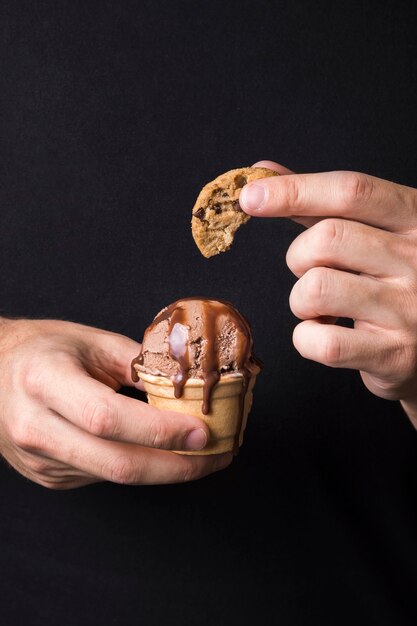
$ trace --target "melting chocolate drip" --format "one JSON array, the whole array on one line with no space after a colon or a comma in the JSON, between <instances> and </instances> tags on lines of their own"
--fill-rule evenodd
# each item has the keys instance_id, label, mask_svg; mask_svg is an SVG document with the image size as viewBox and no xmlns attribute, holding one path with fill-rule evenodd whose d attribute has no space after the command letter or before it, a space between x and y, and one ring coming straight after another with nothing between
<instances>
[{"instance_id":1,"label":"melting chocolate drip","mask_svg":"<svg viewBox=\"0 0 417 626\"><path fill-rule=\"evenodd\" d=\"M202 351L200 367L203 381L203 395L202 412L205 416L210 413L212 392L220 377L219 338L225 321L232 322L236 329L236 372L241 374L243 378L239 402L239 411L238 422L234 444L234 452L237 453L244 412L245 399L251 377L259 372L261 365L252 355L253 342L250 326L246 320L230 303L205 299L187 298L173 303L158 314L148 329L150 333L160 323L167 320L169 324L168 332L169 354L179 365L178 373L171 377L174 388L174 394L177 399L182 396L185 384L190 376L190 370L192 366L189 350L188 330L190 329L192 320L188 319L188 302L197 300L201 308L201 315L203 328L202 337L206 345ZM136 383L139 379L136 371L133 366L136 364L143 365L143 356L140 354L132 363L132 377Z\"/></svg>"}]
</instances>

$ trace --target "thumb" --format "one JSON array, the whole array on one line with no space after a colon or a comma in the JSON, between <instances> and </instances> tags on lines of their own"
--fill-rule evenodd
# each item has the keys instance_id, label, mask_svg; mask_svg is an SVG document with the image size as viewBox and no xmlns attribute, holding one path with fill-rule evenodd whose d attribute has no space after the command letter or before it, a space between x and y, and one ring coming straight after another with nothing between
<instances>
[{"instance_id":1,"label":"thumb","mask_svg":"<svg viewBox=\"0 0 417 626\"><path fill-rule=\"evenodd\" d=\"M276 162L268 160L261 160L252 165L252 167L261 167L270 169L277 172L281 175L295 174L295 172ZM320 218L308 217L291 216L291 219L295 222L300 224L308 228L312 226L320 220Z\"/></svg>"}]
</instances>

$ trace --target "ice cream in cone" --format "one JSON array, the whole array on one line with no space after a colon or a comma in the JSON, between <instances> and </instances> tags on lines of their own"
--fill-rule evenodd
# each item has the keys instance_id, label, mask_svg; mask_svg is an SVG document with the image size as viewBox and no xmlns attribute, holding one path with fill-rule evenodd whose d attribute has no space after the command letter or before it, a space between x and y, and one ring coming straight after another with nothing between
<instances>
[{"instance_id":1,"label":"ice cream in cone","mask_svg":"<svg viewBox=\"0 0 417 626\"><path fill-rule=\"evenodd\" d=\"M187 413L198 417L206 423L210 432L209 442L203 450L190 454L216 454L232 450L236 452L242 443L248 415L252 402L252 392L256 377L260 370L260 364L252 355L253 346L251 329L246 319L229 303L205 299L187 298L174 303L160 312L145 332L140 354L132 361L132 377L136 381L140 378L144 385L150 404L161 409Z\"/></svg>"}]
</instances>

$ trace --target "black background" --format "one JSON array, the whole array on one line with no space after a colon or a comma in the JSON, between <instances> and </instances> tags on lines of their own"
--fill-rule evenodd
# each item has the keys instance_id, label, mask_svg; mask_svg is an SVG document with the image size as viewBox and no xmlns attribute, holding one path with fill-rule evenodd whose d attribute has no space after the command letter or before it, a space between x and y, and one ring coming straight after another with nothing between
<instances>
[{"instance_id":1,"label":"black background","mask_svg":"<svg viewBox=\"0 0 417 626\"><path fill-rule=\"evenodd\" d=\"M270 1L92 1L18 2L1 2L0 137L0 305L2 314L67 319L121 332L138 340L159 308L182 296L200 295L231 300L252 322L257 353L266 366L257 383L254 407L241 453L228 470L191 484L134 488L103 484L69 492L51 492L26 481L4 465L0 467L0 624L5 625L257 624L289 626L336 624L416 624L417 528L417 436L396 403L381 401L365 391L356 372L333 370L302 360L290 344L295 321L287 305L293 278L285 264L285 251L301 227L286 220L253 220L239 232L231 252L205 261L192 242L189 225L191 208L202 185L224 171L265 158L277 160L298 172L352 168L417 187L417 54L415 13L410 2L351 3Z\"/></svg>"}]
</instances>

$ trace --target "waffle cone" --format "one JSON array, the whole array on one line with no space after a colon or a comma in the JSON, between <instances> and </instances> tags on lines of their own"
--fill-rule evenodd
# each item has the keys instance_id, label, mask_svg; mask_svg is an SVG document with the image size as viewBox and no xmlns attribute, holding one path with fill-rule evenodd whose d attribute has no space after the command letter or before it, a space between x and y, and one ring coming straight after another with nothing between
<instances>
[{"instance_id":1,"label":"waffle cone","mask_svg":"<svg viewBox=\"0 0 417 626\"><path fill-rule=\"evenodd\" d=\"M173 384L169 378L161 376L153 375L138 371L138 374L144 385L149 404L163 410L168 410L184 413L198 417L207 424L210 432L209 442L203 450L194 452L186 452L180 451L181 454L195 454L202 455L217 454L233 450L235 445L236 437L239 426L238 443L241 447L243 440L243 434L246 427L247 419L252 403L253 395L252 391L255 383L256 376L252 376L248 384L248 388L245 396L242 419L240 425L240 397L244 380L242 375L238 374L223 375L213 389L211 399L210 413L206 415L202 414L203 390L203 379L190 378L186 383L181 398L175 398Z\"/></svg>"}]
</instances>

